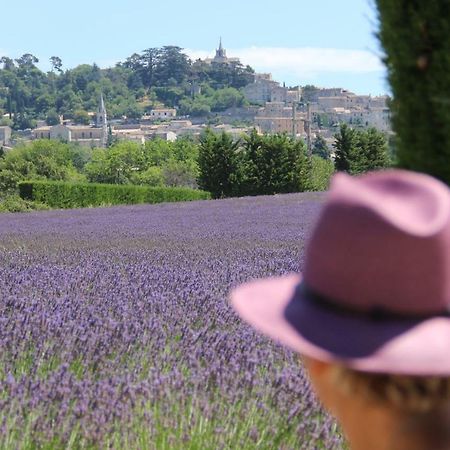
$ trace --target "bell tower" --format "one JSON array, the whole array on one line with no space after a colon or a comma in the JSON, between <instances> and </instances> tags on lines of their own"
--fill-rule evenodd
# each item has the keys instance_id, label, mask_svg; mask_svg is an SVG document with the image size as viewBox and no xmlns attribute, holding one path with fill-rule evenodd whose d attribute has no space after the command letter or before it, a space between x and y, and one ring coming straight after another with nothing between
<instances>
[{"instance_id":1,"label":"bell tower","mask_svg":"<svg viewBox=\"0 0 450 450\"><path fill-rule=\"evenodd\" d=\"M104 102L103 94L101 92L99 106L96 116L96 127L98 128L102 128L101 141L103 147L106 147L108 136L108 131L107 114Z\"/></svg>"},{"instance_id":2,"label":"bell tower","mask_svg":"<svg viewBox=\"0 0 450 450\"><path fill-rule=\"evenodd\" d=\"M214 59L215 62L222 63L227 62L228 59L226 55L226 51L223 47L222 44L222 40L220 36L219 47L220 48L216 49L216 53Z\"/></svg>"}]
</instances>

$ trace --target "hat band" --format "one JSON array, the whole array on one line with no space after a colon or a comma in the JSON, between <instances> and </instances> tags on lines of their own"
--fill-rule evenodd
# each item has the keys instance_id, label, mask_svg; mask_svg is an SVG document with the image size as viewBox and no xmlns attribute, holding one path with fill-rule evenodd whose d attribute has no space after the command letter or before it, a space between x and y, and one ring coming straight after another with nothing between
<instances>
[{"instance_id":1,"label":"hat band","mask_svg":"<svg viewBox=\"0 0 450 450\"><path fill-rule=\"evenodd\" d=\"M374 306L367 310L363 310L349 306L340 304L336 300L322 295L309 288L306 283L303 281L297 285L295 297L305 299L313 303L317 306L321 307L337 314L364 317L374 321L397 320L424 320L439 317L450 317L450 309L446 311L444 310L439 312L426 314L420 313L402 313L391 311L379 306Z\"/></svg>"}]
</instances>

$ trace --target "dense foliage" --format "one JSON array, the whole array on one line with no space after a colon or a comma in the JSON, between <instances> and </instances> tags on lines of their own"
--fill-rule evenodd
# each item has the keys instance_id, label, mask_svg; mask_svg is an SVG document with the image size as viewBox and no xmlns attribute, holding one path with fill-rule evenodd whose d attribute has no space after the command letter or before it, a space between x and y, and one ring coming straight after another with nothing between
<instances>
[{"instance_id":1,"label":"dense foliage","mask_svg":"<svg viewBox=\"0 0 450 450\"><path fill-rule=\"evenodd\" d=\"M171 187L200 188L209 192L215 198L252 195L261 195L308 191L326 190L335 167L353 174L385 168L390 165L386 137L375 129L361 130L342 125L336 137L334 165L324 140L316 139L312 157L307 156L304 141L296 140L285 134L259 135L254 131L236 140L228 132L217 134L208 128L198 143L188 138L179 139L174 142L155 140L148 141L143 145L129 141L120 141L105 149L99 148L93 149L81 147L76 144L49 140L39 140L19 146L0 156L0 203L4 203L0 209L8 209L1 197L17 192L17 186L20 181L39 180L62 181L74 183L95 183L160 187ZM14 205L19 201L10 197L7 204ZM14 206L14 211L21 208Z\"/></svg>"},{"instance_id":2,"label":"dense foliage","mask_svg":"<svg viewBox=\"0 0 450 450\"><path fill-rule=\"evenodd\" d=\"M225 133L217 135L209 131L203 135L199 147L199 184L202 188L211 192L214 198L230 196L258 195L294 192L300 192L312 188L309 184L310 171L307 164L306 149L303 141L293 139L286 134L260 135L254 130L249 136L243 136L242 142L232 140L231 136Z\"/></svg>"},{"instance_id":3,"label":"dense foliage","mask_svg":"<svg viewBox=\"0 0 450 450\"><path fill-rule=\"evenodd\" d=\"M84 167L84 172L89 182L124 184L134 184L156 186L183 186L193 188L197 186L198 167L197 163L198 155L198 145L189 139L179 139L174 142L169 142L158 140L147 141L144 145L128 141L119 142L106 149L97 148L93 150L91 158Z\"/></svg>"},{"instance_id":4,"label":"dense foliage","mask_svg":"<svg viewBox=\"0 0 450 450\"><path fill-rule=\"evenodd\" d=\"M317 134L313 142L312 147L312 154L320 157L327 160L330 159L331 153L326 141L324 137L319 134Z\"/></svg>"},{"instance_id":5,"label":"dense foliage","mask_svg":"<svg viewBox=\"0 0 450 450\"><path fill-rule=\"evenodd\" d=\"M0 194L10 193L15 191L19 182L28 179L39 180L81 181L85 181L86 179L82 172L84 165L90 157L90 150L77 146L53 140L38 140L26 145L22 145L7 152L0 158Z\"/></svg>"},{"instance_id":6,"label":"dense foliage","mask_svg":"<svg viewBox=\"0 0 450 450\"><path fill-rule=\"evenodd\" d=\"M198 143L186 138L170 142L159 140L148 141L143 145L129 141L119 141L107 148L85 148L76 144L44 139L21 145L0 156L0 205L0 209L8 209L6 205L12 205L14 210L18 210L20 201L14 195L20 182L35 180L63 181L73 183L95 183L165 187L201 188L210 192L214 198L281 193L326 189L334 167L330 159L319 161L307 158L302 140L294 140L284 134L261 136L254 131L238 140L233 139L232 135L224 132L216 135L208 128ZM89 200L87 204L100 204ZM8 195L8 203L3 199ZM99 203L116 203L104 201Z\"/></svg>"},{"instance_id":7,"label":"dense foliage","mask_svg":"<svg viewBox=\"0 0 450 450\"><path fill-rule=\"evenodd\" d=\"M53 140L43 139L19 146L5 153L0 159L0 194L15 192L18 182L26 180L45 180L79 182L88 181L92 182L154 186L187 187L195 188L198 171L197 163L198 153L198 146L188 139L180 139L173 143L160 140L149 141L143 146L134 142L124 141L118 142L107 149L92 149Z\"/></svg>"},{"instance_id":8,"label":"dense foliage","mask_svg":"<svg viewBox=\"0 0 450 450\"><path fill-rule=\"evenodd\" d=\"M34 201L26 200L20 197L20 195L16 193L9 194L0 196L0 213L9 212L13 213L18 212L28 212L36 210L47 210L51 208L48 205Z\"/></svg>"},{"instance_id":9,"label":"dense foliage","mask_svg":"<svg viewBox=\"0 0 450 450\"><path fill-rule=\"evenodd\" d=\"M316 155L312 155L309 165L308 190L313 191L324 191L328 190L330 181L332 176L335 172L335 167L333 161L329 159L325 159L321 157Z\"/></svg>"},{"instance_id":10,"label":"dense foliage","mask_svg":"<svg viewBox=\"0 0 450 450\"><path fill-rule=\"evenodd\" d=\"M112 118L138 118L145 112L158 105L179 106L181 114L203 115L213 111L221 111L232 106L241 106L245 100L239 89L253 80L253 70L238 63L226 64L213 63L207 64L201 61L192 62L180 48L175 46L167 46L160 48L148 48L140 54L136 53L114 67L102 70L96 65L83 64L71 69L63 70L63 61L57 56L51 57L52 70L46 74L37 67L39 60L34 55L26 54L15 60L5 56L0 59L0 113L9 115L10 119L3 119L3 123L10 124L17 130L34 127L36 119L46 120L50 124L57 124L61 114L79 123L89 123L88 111L97 111L99 94L103 93L108 113Z\"/></svg>"},{"instance_id":11,"label":"dense foliage","mask_svg":"<svg viewBox=\"0 0 450 450\"><path fill-rule=\"evenodd\" d=\"M284 274L302 268L304 240L319 212L322 195L317 193L160 205L146 205L0 216L0 348L0 448L7 450L112 448L189 450L202 449L335 449L344 447L335 425L315 400L298 356L260 335L238 319L226 301L230 287L256 277Z\"/></svg>"},{"instance_id":12,"label":"dense foliage","mask_svg":"<svg viewBox=\"0 0 450 450\"><path fill-rule=\"evenodd\" d=\"M234 141L230 135L224 132L217 135L208 129L203 135L200 141L199 158L199 186L204 189L212 193L214 198L228 197L237 193L236 187L239 181L239 157L238 153L239 149L239 142Z\"/></svg>"},{"instance_id":13,"label":"dense foliage","mask_svg":"<svg viewBox=\"0 0 450 450\"><path fill-rule=\"evenodd\" d=\"M344 171L353 174L358 174L373 170L377 170L389 167L391 163L389 156L388 143L385 135L373 128L365 130L354 129L345 124L340 126L340 131L335 136L335 141L333 145L335 149L335 166L337 171Z\"/></svg>"},{"instance_id":14,"label":"dense foliage","mask_svg":"<svg viewBox=\"0 0 450 450\"><path fill-rule=\"evenodd\" d=\"M208 199L211 195L207 192L187 188L138 186L128 185L115 185L92 183L71 183L52 181L31 181L19 183L20 195L23 199L38 202L54 208L72 208L124 204L154 203Z\"/></svg>"},{"instance_id":15,"label":"dense foliage","mask_svg":"<svg viewBox=\"0 0 450 450\"><path fill-rule=\"evenodd\" d=\"M385 60L388 71L388 75L394 97L392 105L393 115L393 127L397 134L397 154L399 166L406 168L426 172L450 183L450 20L450 2L446 0L408 1L398 2L390 0L377 0L380 22L379 37L386 53Z\"/></svg>"}]
</instances>

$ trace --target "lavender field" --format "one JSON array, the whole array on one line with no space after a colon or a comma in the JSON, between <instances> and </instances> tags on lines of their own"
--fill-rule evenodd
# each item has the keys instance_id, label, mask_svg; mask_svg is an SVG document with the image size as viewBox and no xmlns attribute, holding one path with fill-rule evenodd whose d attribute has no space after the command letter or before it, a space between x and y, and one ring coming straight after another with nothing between
<instances>
[{"instance_id":1,"label":"lavender field","mask_svg":"<svg viewBox=\"0 0 450 450\"><path fill-rule=\"evenodd\" d=\"M233 313L226 298L231 287L250 279L295 271L302 267L303 244L320 209L322 194L305 193L278 196L168 204L0 215L0 449L79 449L83 448L178 449L343 449L343 444L335 424L316 403L298 357L254 332Z\"/></svg>"}]
</instances>

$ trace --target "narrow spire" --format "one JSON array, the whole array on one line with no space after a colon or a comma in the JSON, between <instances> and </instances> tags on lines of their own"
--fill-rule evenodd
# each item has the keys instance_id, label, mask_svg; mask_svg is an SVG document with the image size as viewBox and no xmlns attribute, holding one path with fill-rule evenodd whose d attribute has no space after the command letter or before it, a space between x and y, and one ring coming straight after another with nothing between
<instances>
[{"instance_id":1,"label":"narrow spire","mask_svg":"<svg viewBox=\"0 0 450 450\"><path fill-rule=\"evenodd\" d=\"M106 110L103 95L101 91L100 97L99 108L97 114L96 121L96 125L98 128L102 128L101 143L103 147L106 147L108 135L107 136L108 130L107 114Z\"/></svg>"},{"instance_id":2,"label":"narrow spire","mask_svg":"<svg viewBox=\"0 0 450 450\"><path fill-rule=\"evenodd\" d=\"M103 113L106 110L104 102L103 93L101 92L100 96L100 100L99 111Z\"/></svg>"},{"instance_id":3,"label":"narrow spire","mask_svg":"<svg viewBox=\"0 0 450 450\"><path fill-rule=\"evenodd\" d=\"M219 47L216 51L215 61L216 60L225 60L226 58L226 52L222 44L222 38L220 37L219 43ZM224 61L220 61L218 62L222 62Z\"/></svg>"}]
</instances>

